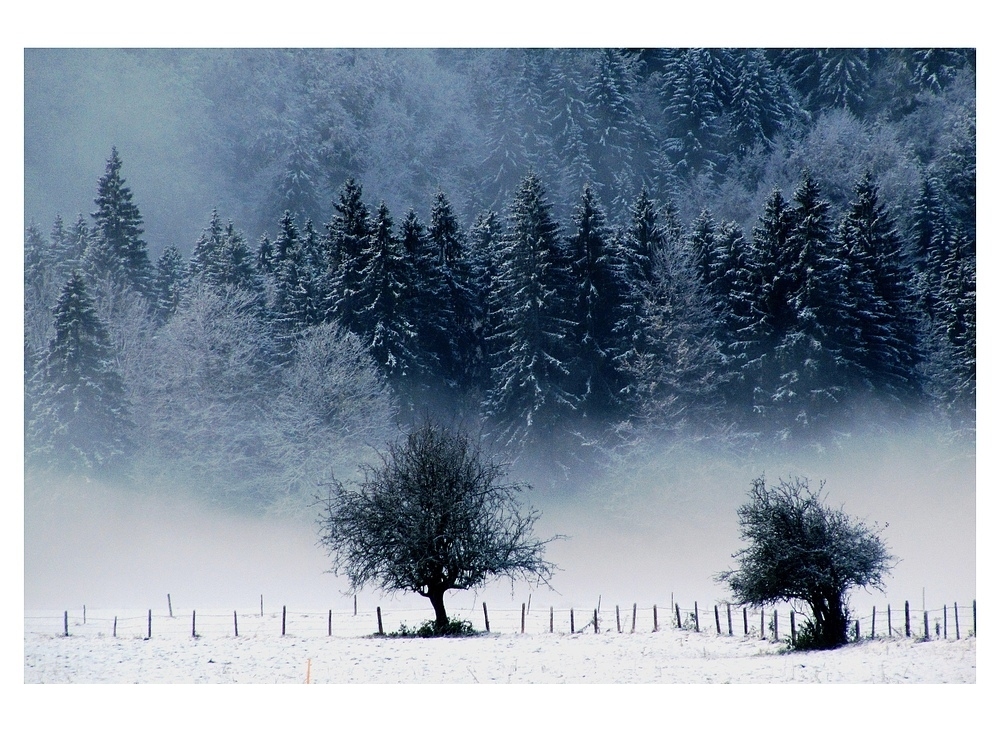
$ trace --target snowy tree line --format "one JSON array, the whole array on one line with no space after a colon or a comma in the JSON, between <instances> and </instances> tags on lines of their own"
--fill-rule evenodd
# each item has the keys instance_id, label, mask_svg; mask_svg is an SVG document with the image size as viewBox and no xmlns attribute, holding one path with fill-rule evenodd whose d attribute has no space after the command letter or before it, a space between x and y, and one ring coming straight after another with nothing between
<instances>
[{"instance_id":1,"label":"snowy tree line","mask_svg":"<svg viewBox=\"0 0 1000 734\"><path fill-rule=\"evenodd\" d=\"M862 416L886 428L929 417L959 434L975 434L975 114L962 85L975 56L954 52L778 52L703 50L647 52L500 52L508 84L495 87L495 140L473 186L454 179L473 215L462 214L442 187L431 194L426 216L409 206L395 217L384 199L369 199L359 179L347 174L334 192L330 216L315 220L301 198L280 195L265 208L286 207L254 243L215 210L187 256L171 245L152 258L116 149L97 185L96 211L69 224L57 217L48 234L32 223L25 236L25 455L28 468L190 482L221 501L296 504L334 467L347 474L367 448L428 414L473 422L514 456L535 452L555 462L583 462L647 438L705 437L737 445L824 443ZM922 119L937 136L923 135L918 192L909 199L899 171L874 125L866 127L867 143L837 137L889 98L901 126ZM690 103L715 123L685 121L681 92L652 125L640 89L679 83L684 68L696 79L715 78L716 106ZM785 95L771 123L758 118L770 107L761 100L738 102L736 69L752 65ZM749 220L719 215L754 197L732 194L733 181L756 186L785 180L774 168L782 147L781 167L801 163L792 187L773 186ZM322 194L321 178L301 172L287 180L312 185L313 200ZM846 188L840 179L852 157L866 164ZM602 83L569 78L593 67ZM302 52L288 55L288 63L326 57ZM946 122L927 123L936 104ZM789 132L796 124L809 128L797 141ZM607 81L630 70L629 84ZM337 168L317 163L326 178ZM698 191L705 206L691 208Z\"/></svg>"},{"instance_id":2,"label":"snowy tree line","mask_svg":"<svg viewBox=\"0 0 1000 734\"><path fill-rule=\"evenodd\" d=\"M958 430L975 427L975 273L973 244L950 231L932 198L910 239L899 232L868 175L859 180L849 210L837 221L808 171L789 200L775 190L749 237L733 222L717 223L706 210L685 228L671 203L657 204L643 188L618 228L611 225L592 188L586 185L570 223L557 222L540 179L531 173L519 184L504 215L487 210L465 231L442 191L434 197L426 224L410 209L397 226L385 203L370 208L354 179L343 184L332 219L321 229L286 212L274 233L252 246L214 211L188 262L172 247L151 263L116 150L99 185L92 225L81 217L70 229L57 219L48 238L31 225L25 240L26 453L28 465L101 472L139 459L151 469L173 466L212 486L271 501L275 492L303 492L340 457L420 415L440 411L483 419L487 431L516 453L532 446L571 453L643 432L823 442L859 409L891 425L932 409Z\"/></svg>"}]
</instances>

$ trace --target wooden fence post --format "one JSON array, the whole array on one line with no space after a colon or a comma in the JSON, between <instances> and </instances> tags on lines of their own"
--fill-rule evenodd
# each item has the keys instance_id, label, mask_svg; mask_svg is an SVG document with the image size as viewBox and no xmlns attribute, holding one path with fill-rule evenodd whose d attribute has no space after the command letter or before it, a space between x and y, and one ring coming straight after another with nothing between
<instances>
[{"instance_id":1,"label":"wooden fence post","mask_svg":"<svg viewBox=\"0 0 1000 734\"><path fill-rule=\"evenodd\" d=\"M151 630L152 614L151 609L148 610L147 625L147 639L151 639Z\"/></svg>"},{"instance_id":2,"label":"wooden fence post","mask_svg":"<svg viewBox=\"0 0 1000 734\"><path fill-rule=\"evenodd\" d=\"M234 610L233 618L234 622L234 636L237 637L239 636L238 631L238 618L236 610Z\"/></svg>"},{"instance_id":3,"label":"wooden fence post","mask_svg":"<svg viewBox=\"0 0 1000 734\"><path fill-rule=\"evenodd\" d=\"M679 604L675 603L676 621L678 630L682 628L681 617L679 608Z\"/></svg>"},{"instance_id":4,"label":"wooden fence post","mask_svg":"<svg viewBox=\"0 0 1000 734\"><path fill-rule=\"evenodd\" d=\"M522 634L526 631L525 630L526 604L522 603L521 612L521 628L520 630Z\"/></svg>"},{"instance_id":5,"label":"wooden fence post","mask_svg":"<svg viewBox=\"0 0 1000 734\"><path fill-rule=\"evenodd\" d=\"M196 611L192 609L192 638L197 637L196 630Z\"/></svg>"},{"instance_id":6,"label":"wooden fence post","mask_svg":"<svg viewBox=\"0 0 1000 734\"><path fill-rule=\"evenodd\" d=\"M948 620L947 609L947 605L944 605L943 610L943 621L944 625L943 629L944 635L944 639L947 639Z\"/></svg>"},{"instance_id":7,"label":"wooden fence post","mask_svg":"<svg viewBox=\"0 0 1000 734\"><path fill-rule=\"evenodd\" d=\"M328 636L332 636L332 609L328 609Z\"/></svg>"},{"instance_id":8,"label":"wooden fence post","mask_svg":"<svg viewBox=\"0 0 1000 734\"><path fill-rule=\"evenodd\" d=\"M776 643L779 639L778 618L778 613L777 609L773 609L773 624L774 628L773 633L773 638Z\"/></svg>"},{"instance_id":9,"label":"wooden fence post","mask_svg":"<svg viewBox=\"0 0 1000 734\"><path fill-rule=\"evenodd\" d=\"M858 642L860 639L860 621L856 619L855 622L855 642Z\"/></svg>"},{"instance_id":10,"label":"wooden fence post","mask_svg":"<svg viewBox=\"0 0 1000 734\"><path fill-rule=\"evenodd\" d=\"M929 640L929 625L928 614L927 610L923 610L924 632L924 641Z\"/></svg>"},{"instance_id":11,"label":"wooden fence post","mask_svg":"<svg viewBox=\"0 0 1000 734\"><path fill-rule=\"evenodd\" d=\"M384 634L381 610L380 606L377 606L376 612L377 614L378 632L379 636Z\"/></svg>"},{"instance_id":12,"label":"wooden fence post","mask_svg":"<svg viewBox=\"0 0 1000 734\"><path fill-rule=\"evenodd\" d=\"M748 636L749 633L748 628L748 618L747 611L746 607L743 607L743 612L744 632L744 636Z\"/></svg>"},{"instance_id":13,"label":"wooden fence post","mask_svg":"<svg viewBox=\"0 0 1000 734\"><path fill-rule=\"evenodd\" d=\"M790 610L790 621L791 637L792 645L794 646L796 642L795 610Z\"/></svg>"},{"instance_id":14,"label":"wooden fence post","mask_svg":"<svg viewBox=\"0 0 1000 734\"><path fill-rule=\"evenodd\" d=\"M905 601L904 607L905 625L905 635L908 639L911 635L910 610L909 602Z\"/></svg>"},{"instance_id":15,"label":"wooden fence post","mask_svg":"<svg viewBox=\"0 0 1000 734\"><path fill-rule=\"evenodd\" d=\"M168 602L168 609L169 615L172 619L173 617L172 604L171 600L171 596L168 592L167 596Z\"/></svg>"},{"instance_id":16,"label":"wooden fence post","mask_svg":"<svg viewBox=\"0 0 1000 734\"><path fill-rule=\"evenodd\" d=\"M574 611L572 607L570 610L570 618L571 634L575 633Z\"/></svg>"},{"instance_id":17,"label":"wooden fence post","mask_svg":"<svg viewBox=\"0 0 1000 734\"><path fill-rule=\"evenodd\" d=\"M876 621L876 607L873 605L872 620L871 635L871 639L875 639Z\"/></svg>"},{"instance_id":18,"label":"wooden fence post","mask_svg":"<svg viewBox=\"0 0 1000 734\"><path fill-rule=\"evenodd\" d=\"M114 618L113 627L113 637L117 636L116 632L117 630L117 614Z\"/></svg>"},{"instance_id":19,"label":"wooden fence post","mask_svg":"<svg viewBox=\"0 0 1000 734\"><path fill-rule=\"evenodd\" d=\"M486 602L484 600L483 605L484 621L486 633L490 633L490 627L487 606Z\"/></svg>"},{"instance_id":20,"label":"wooden fence post","mask_svg":"<svg viewBox=\"0 0 1000 734\"><path fill-rule=\"evenodd\" d=\"M620 613L619 605L616 604L615 611L616 625L617 631L620 635L621 632Z\"/></svg>"},{"instance_id":21,"label":"wooden fence post","mask_svg":"<svg viewBox=\"0 0 1000 734\"><path fill-rule=\"evenodd\" d=\"M286 631L286 609L287 609L285 605L283 605L282 610L282 616L281 635L285 637Z\"/></svg>"},{"instance_id":22,"label":"wooden fence post","mask_svg":"<svg viewBox=\"0 0 1000 734\"><path fill-rule=\"evenodd\" d=\"M765 612L763 607L761 607L760 616L760 639L763 640L765 639Z\"/></svg>"},{"instance_id":23,"label":"wooden fence post","mask_svg":"<svg viewBox=\"0 0 1000 734\"><path fill-rule=\"evenodd\" d=\"M714 607L714 613L717 632L717 635L721 635L721 628L719 614L718 606L717 603Z\"/></svg>"},{"instance_id":24,"label":"wooden fence post","mask_svg":"<svg viewBox=\"0 0 1000 734\"><path fill-rule=\"evenodd\" d=\"M593 623L595 635L599 633L598 609L595 608L594 612Z\"/></svg>"},{"instance_id":25,"label":"wooden fence post","mask_svg":"<svg viewBox=\"0 0 1000 734\"><path fill-rule=\"evenodd\" d=\"M653 608L653 621L654 619L653 631L656 632L658 631L658 620L657 607L654 603Z\"/></svg>"},{"instance_id":26,"label":"wooden fence post","mask_svg":"<svg viewBox=\"0 0 1000 734\"><path fill-rule=\"evenodd\" d=\"M637 612L637 603L633 603L632 618L631 632L634 633L636 628Z\"/></svg>"},{"instance_id":27,"label":"wooden fence post","mask_svg":"<svg viewBox=\"0 0 1000 734\"><path fill-rule=\"evenodd\" d=\"M260 615L263 619L264 613L263 596L261 593L260 598Z\"/></svg>"},{"instance_id":28,"label":"wooden fence post","mask_svg":"<svg viewBox=\"0 0 1000 734\"><path fill-rule=\"evenodd\" d=\"M86 622L86 605L83 605L83 623L85 626Z\"/></svg>"},{"instance_id":29,"label":"wooden fence post","mask_svg":"<svg viewBox=\"0 0 1000 734\"><path fill-rule=\"evenodd\" d=\"M887 623L888 635L890 639L892 637L891 614L891 605L887 605Z\"/></svg>"},{"instance_id":30,"label":"wooden fence post","mask_svg":"<svg viewBox=\"0 0 1000 734\"><path fill-rule=\"evenodd\" d=\"M727 616L728 632L729 636L733 636L733 632L731 610L731 605L727 602L726 606L727 610Z\"/></svg>"},{"instance_id":31,"label":"wooden fence post","mask_svg":"<svg viewBox=\"0 0 1000 734\"><path fill-rule=\"evenodd\" d=\"M550 633L554 633L554 607L550 606Z\"/></svg>"},{"instance_id":32,"label":"wooden fence post","mask_svg":"<svg viewBox=\"0 0 1000 734\"><path fill-rule=\"evenodd\" d=\"M972 603L973 617L973 636L977 636L976 631L976 601L974 598Z\"/></svg>"},{"instance_id":33,"label":"wooden fence post","mask_svg":"<svg viewBox=\"0 0 1000 734\"><path fill-rule=\"evenodd\" d=\"M357 596L355 593L353 600L353 616L357 617Z\"/></svg>"},{"instance_id":34,"label":"wooden fence post","mask_svg":"<svg viewBox=\"0 0 1000 734\"><path fill-rule=\"evenodd\" d=\"M954 602L954 616L955 622L956 640L960 639L960 628L958 610L957 602Z\"/></svg>"},{"instance_id":35,"label":"wooden fence post","mask_svg":"<svg viewBox=\"0 0 1000 734\"><path fill-rule=\"evenodd\" d=\"M696 632L700 632L698 608L697 602L695 600L694 607L694 612L695 628Z\"/></svg>"},{"instance_id":36,"label":"wooden fence post","mask_svg":"<svg viewBox=\"0 0 1000 734\"><path fill-rule=\"evenodd\" d=\"M68 619L68 611L64 611L64 636L69 636Z\"/></svg>"}]
</instances>

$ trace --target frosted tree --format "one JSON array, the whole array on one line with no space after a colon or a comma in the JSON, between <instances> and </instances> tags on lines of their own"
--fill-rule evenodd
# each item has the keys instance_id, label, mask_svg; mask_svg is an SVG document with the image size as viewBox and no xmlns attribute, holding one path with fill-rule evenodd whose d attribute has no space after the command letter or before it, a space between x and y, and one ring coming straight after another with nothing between
<instances>
[{"instance_id":1,"label":"frosted tree","mask_svg":"<svg viewBox=\"0 0 1000 734\"><path fill-rule=\"evenodd\" d=\"M654 280L655 263L663 249L667 246L668 236L660 222L656 204L650 197L647 188L643 187L632 206L630 221L624 230L613 240L622 269L621 277L623 289L616 323L614 328L617 347L616 362L619 368L645 350L648 343L647 324L644 311L644 304ZM627 381L622 389L624 397L635 392L635 385Z\"/></svg>"},{"instance_id":2,"label":"frosted tree","mask_svg":"<svg viewBox=\"0 0 1000 734\"><path fill-rule=\"evenodd\" d=\"M81 276L74 272L63 288L55 307L54 334L35 377L33 395L37 396L26 430L25 442L26 460L31 465L82 475L101 474L119 469L132 446L132 419L122 376L118 369L107 327L100 319Z\"/></svg>"},{"instance_id":3,"label":"frosted tree","mask_svg":"<svg viewBox=\"0 0 1000 734\"><path fill-rule=\"evenodd\" d=\"M647 157L652 148L653 134L635 99L638 76L636 62L621 51L613 49L603 49L597 55L595 67L586 87L587 108L594 122L588 132L587 147L591 164L595 170L594 186L612 212L625 212L629 203L641 187L648 172L646 163Z\"/></svg>"},{"instance_id":4,"label":"frosted tree","mask_svg":"<svg viewBox=\"0 0 1000 734\"><path fill-rule=\"evenodd\" d=\"M331 472L339 476L349 475L355 468L359 457L371 453L369 447L381 443L394 434L395 401L387 381L371 356L371 349L356 336L331 323L325 323L300 331L295 340L291 358L281 369L262 431L262 444L274 457L274 472L269 479L273 496L267 501L298 513L310 505L318 485L329 478Z\"/></svg>"},{"instance_id":5,"label":"frosted tree","mask_svg":"<svg viewBox=\"0 0 1000 734\"><path fill-rule=\"evenodd\" d=\"M774 353L778 369L777 382L769 388L769 398L775 421L773 425L780 435L806 437L814 434L836 414L840 401L845 395L845 377L841 368L843 351L848 339L847 323L846 268L836 249L829 217L829 203L822 198L817 184L807 172L795 193L789 244L794 258L788 278L791 285L790 306L794 314L794 325L783 333Z\"/></svg>"},{"instance_id":6,"label":"frosted tree","mask_svg":"<svg viewBox=\"0 0 1000 734\"><path fill-rule=\"evenodd\" d=\"M404 257L402 246L393 230L394 224L386 204L382 202L376 211L372 224L372 233L363 258L366 265L361 275L357 300L359 311L356 315L357 333L368 348L374 362L392 384L413 380L418 361L415 326L408 320L404 301L407 297L411 272Z\"/></svg>"},{"instance_id":7,"label":"frosted tree","mask_svg":"<svg viewBox=\"0 0 1000 734\"><path fill-rule=\"evenodd\" d=\"M53 280L57 270L53 260L53 252L45 238L36 224L30 223L25 232L24 251L23 298L25 348L32 354L41 354L51 337L52 325L52 315L51 310L62 284Z\"/></svg>"},{"instance_id":8,"label":"frosted tree","mask_svg":"<svg viewBox=\"0 0 1000 734\"><path fill-rule=\"evenodd\" d=\"M572 319L576 325L573 341L575 355L571 368L572 391L579 403L579 410L584 417L601 421L616 417L621 405L621 393L626 383L616 367L621 352L616 328L624 316L623 307L626 299L625 264L611 240L604 212L589 185L584 191L574 217L572 233L567 243L572 260L572 277L575 293L572 305Z\"/></svg>"},{"instance_id":9,"label":"frosted tree","mask_svg":"<svg viewBox=\"0 0 1000 734\"><path fill-rule=\"evenodd\" d=\"M152 290L154 319L159 323L163 323L176 312L188 275L188 271L182 255L175 246L167 246L157 260Z\"/></svg>"},{"instance_id":10,"label":"frosted tree","mask_svg":"<svg viewBox=\"0 0 1000 734\"><path fill-rule=\"evenodd\" d=\"M479 295L480 305L479 322L477 326L479 342L483 351L478 373L475 376L474 384L483 392L487 391L490 372L495 365L492 353L486 342L487 336L497 331L496 314L489 308L489 301L498 273L498 256L503 238L503 231L500 217L496 212L489 210L478 215L468 233L469 257L476 291Z\"/></svg>"},{"instance_id":11,"label":"frosted tree","mask_svg":"<svg viewBox=\"0 0 1000 734\"><path fill-rule=\"evenodd\" d=\"M351 177L344 184L334 205L336 212L328 225L324 244L329 275L328 280L329 286L326 307L326 320L335 320L350 330L356 328L355 315L358 311L357 300L361 276L366 264L364 255L371 233L369 211L363 200L362 186Z\"/></svg>"},{"instance_id":12,"label":"frosted tree","mask_svg":"<svg viewBox=\"0 0 1000 734\"><path fill-rule=\"evenodd\" d=\"M735 140L738 154L745 155L759 148L766 150L771 148L780 134L790 127L795 119L796 110L792 93L782 75L775 71L768 61L763 51L755 48L734 55L735 77L728 106L730 130Z\"/></svg>"},{"instance_id":13,"label":"frosted tree","mask_svg":"<svg viewBox=\"0 0 1000 734\"><path fill-rule=\"evenodd\" d=\"M741 331L745 325L754 320L758 313L755 307L755 264L751 259L751 249L744 237L742 229L733 222L723 222L715 233L712 266L713 271L709 291L714 303L717 322L716 333L722 351L726 358L726 382L735 382L734 390L730 390L726 393L733 402L733 406L739 413L747 403L740 399L746 397L738 376L747 358L747 344Z\"/></svg>"},{"instance_id":14,"label":"frosted tree","mask_svg":"<svg viewBox=\"0 0 1000 734\"><path fill-rule=\"evenodd\" d=\"M189 266L191 275L202 278L208 282L216 283L223 282L222 272L223 225L217 209L213 209L208 226L203 231L193 248Z\"/></svg>"},{"instance_id":15,"label":"frosted tree","mask_svg":"<svg viewBox=\"0 0 1000 734\"><path fill-rule=\"evenodd\" d=\"M262 318L254 295L234 289L223 290L195 280L185 293L177 312L159 331L150 351L141 380L145 470L152 479L160 473L190 481L194 488L218 501L263 502L275 491L270 482L279 467L269 441L270 427L267 419L277 392L277 342L269 324Z\"/></svg>"},{"instance_id":16,"label":"frosted tree","mask_svg":"<svg viewBox=\"0 0 1000 734\"><path fill-rule=\"evenodd\" d=\"M815 111L828 107L838 107L848 109L857 114L863 113L867 104L872 75L870 66L871 53L868 49L852 48L816 48L812 49L789 49L779 52L780 65L788 70L792 83L803 96L809 109Z\"/></svg>"},{"instance_id":17,"label":"frosted tree","mask_svg":"<svg viewBox=\"0 0 1000 734\"><path fill-rule=\"evenodd\" d=\"M511 204L490 307L498 330L489 337L490 347L497 365L493 371L493 385L486 399L488 416L495 422L502 440L507 444L520 445L541 436L550 437L575 411L577 401L568 388L572 337L575 325L570 316L571 281L569 260L540 181L530 173L522 182Z\"/></svg>"},{"instance_id":18,"label":"frosted tree","mask_svg":"<svg viewBox=\"0 0 1000 734\"><path fill-rule=\"evenodd\" d=\"M546 117L544 93L545 79L540 57L547 52L530 49L510 49L501 52L493 74L485 81L488 92L488 118L486 122L486 157L481 166L482 173L480 187L484 191L486 206L498 208L510 199L519 182L529 171L543 168L546 159L544 124Z\"/></svg>"},{"instance_id":19,"label":"frosted tree","mask_svg":"<svg viewBox=\"0 0 1000 734\"><path fill-rule=\"evenodd\" d=\"M440 315L442 331L437 337L435 347L442 376L448 384L464 389L469 388L483 358L483 350L477 325L480 320L481 307L463 232L445 194L439 191L435 194L427 230L427 241L433 252L436 267L440 273L441 292L440 300L443 310Z\"/></svg>"},{"instance_id":20,"label":"frosted tree","mask_svg":"<svg viewBox=\"0 0 1000 734\"><path fill-rule=\"evenodd\" d=\"M886 208L879 199L877 187L869 174L856 185L856 196L839 229L839 239L850 268L846 284L850 299L851 339L845 344L844 355L864 385L886 401L909 403L918 395L920 388L918 377L920 326L917 314L911 272L904 262L901 238Z\"/></svg>"},{"instance_id":21,"label":"frosted tree","mask_svg":"<svg viewBox=\"0 0 1000 734\"><path fill-rule=\"evenodd\" d=\"M677 168L679 177L687 178L704 171L712 173L722 164L721 145L726 128L722 115L725 102L719 95L720 89L711 73L711 56L706 49L689 49L672 55L665 66L661 93L666 132L662 145L667 156Z\"/></svg>"},{"instance_id":22,"label":"frosted tree","mask_svg":"<svg viewBox=\"0 0 1000 734\"><path fill-rule=\"evenodd\" d=\"M439 376L442 370L439 347L445 321L445 285L440 266L440 254L429 241L426 229L417 214L410 208L400 227L400 244L407 272L406 293L400 304L406 318L413 326L416 333L416 350L418 358L418 385L413 386L424 395L438 388Z\"/></svg>"},{"instance_id":23,"label":"frosted tree","mask_svg":"<svg viewBox=\"0 0 1000 734\"><path fill-rule=\"evenodd\" d=\"M924 368L927 376L927 390L935 400L937 406L957 433L974 435L976 423L976 274L975 259L968 254L972 246L959 240L954 242L944 263L941 284L933 306L935 314L928 346L928 357Z\"/></svg>"},{"instance_id":24,"label":"frosted tree","mask_svg":"<svg viewBox=\"0 0 1000 734\"><path fill-rule=\"evenodd\" d=\"M145 243L141 238L143 221L138 208L133 201L133 195L121 173L122 162L116 148L112 148L112 152L107 164L105 173L98 182L98 189L96 201L97 209L92 215L94 222L93 237L85 255L86 269L100 278L109 278L143 296L149 295L152 278L152 268Z\"/></svg>"},{"instance_id":25,"label":"frosted tree","mask_svg":"<svg viewBox=\"0 0 1000 734\"><path fill-rule=\"evenodd\" d=\"M696 261L691 251L680 238L670 238L653 254L652 279L642 292L641 315L643 338L640 347L629 353L621 363L631 378L637 426L662 434L702 436L707 431L718 434L722 396L721 390L723 359L715 333L715 319L710 299L699 277Z\"/></svg>"},{"instance_id":26,"label":"frosted tree","mask_svg":"<svg viewBox=\"0 0 1000 734\"><path fill-rule=\"evenodd\" d=\"M597 180L597 172L591 160L591 151L588 146L588 139L599 123L594 118L587 100L584 60L591 54L570 50L560 50L556 55L546 87L544 101L547 118L547 128L555 158L551 166L551 176L554 199L560 202L571 202L588 183Z\"/></svg>"}]
</instances>

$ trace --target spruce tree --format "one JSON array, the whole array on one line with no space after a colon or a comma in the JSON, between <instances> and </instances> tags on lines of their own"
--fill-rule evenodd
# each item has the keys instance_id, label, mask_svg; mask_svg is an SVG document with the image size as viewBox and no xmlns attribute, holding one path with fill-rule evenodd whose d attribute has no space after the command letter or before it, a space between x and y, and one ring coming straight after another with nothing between
<instances>
[{"instance_id":1,"label":"spruce tree","mask_svg":"<svg viewBox=\"0 0 1000 734\"><path fill-rule=\"evenodd\" d=\"M838 406L845 396L845 376L842 369L842 355L849 338L846 289L846 268L837 251L829 218L829 203L821 197L818 185L807 171L793 198L792 225L789 242L794 259L789 277L792 287L791 300L795 321L793 326L784 332L775 352L778 369L777 384L773 385L770 398L775 413L773 428L783 437L813 438L835 416Z\"/></svg>"},{"instance_id":2,"label":"spruce tree","mask_svg":"<svg viewBox=\"0 0 1000 734\"><path fill-rule=\"evenodd\" d=\"M218 285L223 279L222 270L223 225L217 209L213 209L209 223L195 244L192 252L189 269L192 277L199 277L210 283Z\"/></svg>"},{"instance_id":3,"label":"spruce tree","mask_svg":"<svg viewBox=\"0 0 1000 734\"><path fill-rule=\"evenodd\" d=\"M325 241L325 259L328 270L327 299L325 305L325 320L337 322L349 330L356 331L355 316L359 310L357 300L361 276L366 266L365 255L371 233L368 209L363 200L362 186L351 177L344 184L334 205L335 211L334 217L328 225Z\"/></svg>"},{"instance_id":4,"label":"spruce tree","mask_svg":"<svg viewBox=\"0 0 1000 734\"><path fill-rule=\"evenodd\" d=\"M676 168L676 174L682 178L690 178L702 172L714 174L723 161L720 153L725 127L722 115L725 100L720 97L720 86L711 74L712 58L707 49L689 49L672 54L665 66L661 91L666 129L662 145L666 156Z\"/></svg>"},{"instance_id":5,"label":"spruce tree","mask_svg":"<svg viewBox=\"0 0 1000 734\"><path fill-rule=\"evenodd\" d=\"M493 371L493 385L487 397L487 414L495 422L501 440L510 445L524 445L539 437L551 438L575 412L577 400L568 388L572 335L576 326L570 317L571 280L569 259L563 248L558 227L539 179L532 173L523 179L511 204L491 303L492 317L498 328L488 340L497 365Z\"/></svg>"},{"instance_id":6,"label":"spruce tree","mask_svg":"<svg viewBox=\"0 0 1000 734\"><path fill-rule=\"evenodd\" d=\"M572 275L575 291L572 316L576 326L574 337L574 360L572 364L572 391L579 403L581 412L585 417L604 420L616 417L625 383L616 366L620 353L616 328L624 316L623 309L626 299L625 266L611 240L604 213L593 190L586 186L574 217L573 232L568 244L572 260Z\"/></svg>"},{"instance_id":7,"label":"spruce tree","mask_svg":"<svg viewBox=\"0 0 1000 734\"><path fill-rule=\"evenodd\" d=\"M30 421L26 427L26 460L33 465L72 473L95 474L109 472L121 467L122 461L131 447L130 433L133 427L124 384L117 367L107 328L98 315L81 276L74 272L61 292L55 308L54 334L35 379L37 387L32 391L39 397L32 408Z\"/></svg>"},{"instance_id":8,"label":"spruce tree","mask_svg":"<svg viewBox=\"0 0 1000 734\"><path fill-rule=\"evenodd\" d=\"M463 233L446 195L439 191L435 195L427 231L428 243L433 250L434 262L440 274L440 282L443 287L440 297L443 310L440 324L443 329L436 340L435 349L441 369L441 376L448 384L464 389L469 388L483 358L477 325L480 319L480 303Z\"/></svg>"},{"instance_id":9,"label":"spruce tree","mask_svg":"<svg viewBox=\"0 0 1000 734\"><path fill-rule=\"evenodd\" d=\"M356 320L359 335L369 351L376 365L393 386L406 384L413 379L418 359L415 349L416 334L413 324L407 320L403 302L408 295L408 274L401 244L393 230L393 221L386 204L382 202L375 213L370 239L364 255L366 266L361 275L358 294L359 311Z\"/></svg>"},{"instance_id":10,"label":"spruce tree","mask_svg":"<svg viewBox=\"0 0 1000 734\"><path fill-rule=\"evenodd\" d=\"M102 280L107 278L144 296L150 295L153 275L146 244L141 238L143 221L138 208L133 201L133 195L121 174L122 162L116 148L112 148L112 152L107 164L105 173L98 182L97 209L92 215L94 222L94 236L86 259L90 270Z\"/></svg>"},{"instance_id":11,"label":"spruce tree","mask_svg":"<svg viewBox=\"0 0 1000 734\"><path fill-rule=\"evenodd\" d=\"M844 355L849 365L877 396L892 401L908 401L917 395L919 388L917 369L919 361L919 323L916 311L911 272L904 262L901 238L886 208L879 199L877 187L867 173L855 187L855 197L840 227L841 248L851 270L847 279L851 324L850 340L845 344Z\"/></svg>"},{"instance_id":12,"label":"spruce tree","mask_svg":"<svg viewBox=\"0 0 1000 734\"><path fill-rule=\"evenodd\" d=\"M439 254L429 240L424 226L417 214L410 208L400 227L400 238L406 275L406 294L400 304L404 317L416 330L416 350L420 390L425 393L438 388L439 376L443 372L439 347L444 329L445 286L439 263Z\"/></svg>"},{"instance_id":13,"label":"spruce tree","mask_svg":"<svg viewBox=\"0 0 1000 734\"><path fill-rule=\"evenodd\" d=\"M642 187L631 209L631 218L624 230L611 238L622 268L621 277L622 292L615 327L616 354L614 358L620 371L626 369L626 364L646 349L648 342L648 324L645 318L644 304L654 280L655 263L667 245L667 234L660 222L656 206L646 187ZM622 399L628 401L628 396L635 393L635 385L628 381L622 387Z\"/></svg>"},{"instance_id":14,"label":"spruce tree","mask_svg":"<svg viewBox=\"0 0 1000 734\"><path fill-rule=\"evenodd\" d=\"M183 257L177 248L171 245L166 247L157 262L155 272L153 287L153 306L154 320L161 324L167 320L175 313L180 302L189 271L185 266Z\"/></svg>"},{"instance_id":15,"label":"spruce tree","mask_svg":"<svg viewBox=\"0 0 1000 734\"><path fill-rule=\"evenodd\" d=\"M729 105L729 127L736 144L737 155L744 156L759 149L769 150L776 141L780 133L792 125L796 109L792 101L792 94L782 75L776 72L760 49L751 49L735 55L735 78Z\"/></svg>"},{"instance_id":16,"label":"spruce tree","mask_svg":"<svg viewBox=\"0 0 1000 734\"><path fill-rule=\"evenodd\" d=\"M483 351L481 363L474 379L475 388L483 395L488 388L489 376L494 365L491 354L486 342L486 337L497 329L489 307L489 299L494 287L498 270L498 253L503 237L502 224L499 216L495 211L489 210L479 214L469 232L469 257L479 305L479 318L476 338Z\"/></svg>"}]
</instances>

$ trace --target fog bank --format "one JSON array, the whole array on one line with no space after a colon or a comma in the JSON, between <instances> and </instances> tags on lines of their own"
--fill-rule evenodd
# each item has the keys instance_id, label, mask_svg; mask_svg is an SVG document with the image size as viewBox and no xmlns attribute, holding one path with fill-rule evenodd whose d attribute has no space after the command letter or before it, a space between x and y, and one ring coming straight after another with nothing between
<instances>
[{"instance_id":1,"label":"fog bank","mask_svg":"<svg viewBox=\"0 0 1000 734\"><path fill-rule=\"evenodd\" d=\"M805 475L815 487L824 478L828 502L878 527L899 563L887 583L886 595L854 592L855 609L883 603L937 606L957 601L968 605L976 595L976 480L974 452L942 444L922 432L901 438L857 439L834 452L736 460L695 450L663 450L559 496L539 486L523 498L543 511L538 534L568 536L549 545L548 557L560 567L551 590L499 581L478 592L454 592L448 600L450 611L469 614L485 600L501 607L521 604L531 594L536 604L559 608L667 604L673 599L683 606L726 599L726 592L712 577L731 565L731 554L741 547L736 513L753 479L765 472L768 480ZM165 609L168 592L176 609L211 608L257 610L261 595L271 612L285 604L301 609L348 609L353 602L344 579L325 573L329 561L316 542L316 526L310 517L240 516L206 507L177 493L169 496L117 491L93 485L29 488L25 500L25 609L106 608ZM415 595L398 595L388 600L372 589L359 594L359 605L390 604L413 609L427 603Z\"/></svg>"}]
</instances>

